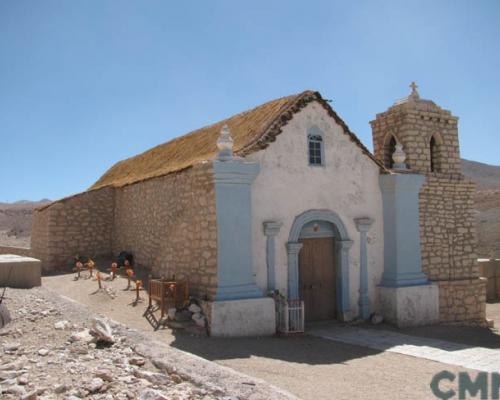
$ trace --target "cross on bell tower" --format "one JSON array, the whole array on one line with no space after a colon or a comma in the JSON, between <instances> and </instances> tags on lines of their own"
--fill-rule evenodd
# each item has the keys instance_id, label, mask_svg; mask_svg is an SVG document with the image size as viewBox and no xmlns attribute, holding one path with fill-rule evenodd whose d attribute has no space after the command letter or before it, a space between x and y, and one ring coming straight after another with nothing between
<instances>
[{"instance_id":1,"label":"cross on bell tower","mask_svg":"<svg viewBox=\"0 0 500 400\"><path fill-rule=\"evenodd\" d=\"M408 86L412 89L410 96L414 98L419 98L419 94L417 90L418 86L414 81Z\"/></svg>"}]
</instances>

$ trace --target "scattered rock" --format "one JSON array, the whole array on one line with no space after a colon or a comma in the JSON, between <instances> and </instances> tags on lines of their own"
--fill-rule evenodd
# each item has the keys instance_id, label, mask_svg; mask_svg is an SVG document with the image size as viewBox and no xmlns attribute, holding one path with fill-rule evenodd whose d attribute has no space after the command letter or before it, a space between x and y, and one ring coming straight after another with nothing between
<instances>
[{"instance_id":1,"label":"scattered rock","mask_svg":"<svg viewBox=\"0 0 500 400\"><path fill-rule=\"evenodd\" d=\"M27 385L29 382L29 376L26 374L19 376L17 379L19 385Z\"/></svg>"},{"instance_id":2,"label":"scattered rock","mask_svg":"<svg viewBox=\"0 0 500 400\"><path fill-rule=\"evenodd\" d=\"M200 313L201 311L201 306L200 308L197 304L193 303L188 307L188 310L193 313Z\"/></svg>"},{"instance_id":3,"label":"scattered rock","mask_svg":"<svg viewBox=\"0 0 500 400\"><path fill-rule=\"evenodd\" d=\"M112 370L104 369L98 369L94 374L95 376L104 380L105 381L112 382L114 379L114 377L111 371Z\"/></svg>"},{"instance_id":4,"label":"scattered rock","mask_svg":"<svg viewBox=\"0 0 500 400\"><path fill-rule=\"evenodd\" d=\"M11 343L6 343L3 345L4 351L10 352L18 350L21 346L21 344L17 342L9 342Z\"/></svg>"},{"instance_id":5,"label":"scattered rock","mask_svg":"<svg viewBox=\"0 0 500 400\"><path fill-rule=\"evenodd\" d=\"M89 333L91 332L87 329L82 330L82 331L74 333L70 336L70 342L79 342L88 343L92 342L95 338Z\"/></svg>"},{"instance_id":6,"label":"scattered rock","mask_svg":"<svg viewBox=\"0 0 500 400\"><path fill-rule=\"evenodd\" d=\"M139 400L169 400L172 398L168 396L165 393L158 390L152 389L146 389L140 393Z\"/></svg>"},{"instance_id":7,"label":"scattered rock","mask_svg":"<svg viewBox=\"0 0 500 400\"><path fill-rule=\"evenodd\" d=\"M69 389L68 388L66 384L59 384L54 387L54 391L56 394L60 394L65 392Z\"/></svg>"},{"instance_id":8,"label":"scattered rock","mask_svg":"<svg viewBox=\"0 0 500 400\"><path fill-rule=\"evenodd\" d=\"M128 360L129 364L133 365L142 366L145 364L145 359L141 357L133 357Z\"/></svg>"},{"instance_id":9,"label":"scattered rock","mask_svg":"<svg viewBox=\"0 0 500 400\"><path fill-rule=\"evenodd\" d=\"M47 349L43 348L39 350L38 349L38 354L41 356L46 356L51 352Z\"/></svg>"},{"instance_id":10,"label":"scattered rock","mask_svg":"<svg viewBox=\"0 0 500 400\"><path fill-rule=\"evenodd\" d=\"M193 321L195 322L197 326L204 327L205 325L205 317L199 313L194 313L192 316Z\"/></svg>"},{"instance_id":11,"label":"scattered rock","mask_svg":"<svg viewBox=\"0 0 500 400\"><path fill-rule=\"evenodd\" d=\"M36 400L38 396L38 391L36 390L30 392L25 394L25 395L21 397L21 400Z\"/></svg>"},{"instance_id":12,"label":"scattered rock","mask_svg":"<svg viewBox=\"0 0 500 400\"><path fill-rule=\"evenodd\" d=\"M112 344L116 341L113 336L112 330L108 323L104 319L98 318L92 318L92 332L96 337L98 341Z\"/></svg>"},{"instance_id":13,"label":"scattered rock","mask_svg":"<svg viewBox=\"0 0 500 400\"><path fill-rule=\"evenodd\" d=\"M65 320L60 320L62 321L59 321L54 324L54 328L57 330L64 330L69 328L70 327L70 323L69 322Z\"/></svg>"},{"instance_id":14,"label":"scattered rock","mask_svg":"<svg viewBox=\"0 0 500 400\"><path fill-rule=\"evenodd\" d=\"M144 379L156 385L167 385L171 382L170 378L166 375L162 373L153 372L137 369L133 372L137 378Z\"/></svg>"},{"instance_id":15,"label":"scattered rock","mask_svg":"<svg viewBox=\"0 0 500 400\"><path fill-rule=\"evenodd\" d=\"M93 378L92 380L85 385L85 389L87 389L90 393L94 393L100 391L101 388L103 387L104 383L103 379L99 378Z\"/></svg>"}]
</instances>

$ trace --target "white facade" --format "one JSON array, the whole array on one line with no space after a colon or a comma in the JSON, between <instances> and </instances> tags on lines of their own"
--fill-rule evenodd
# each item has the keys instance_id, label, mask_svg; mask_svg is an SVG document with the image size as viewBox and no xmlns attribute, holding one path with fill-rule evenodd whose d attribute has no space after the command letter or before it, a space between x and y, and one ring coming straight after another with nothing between
<instances>
[{"instance_id":1,"label":"white facade","mask_svg":"<svg viewBox=\"0 0 500 400\"><path fill-rule=\"evenodd\" d=\"M355 218L368 217L375 221L368 232L367 248L368 256L368 290L372 311L379 309L376 286L380 282L383 269L383 218L382 199L379 184L379 166L358 147L319 103L312 102L293 116L292 120L285 125L281 134L265 149L250 155L245 159L260 163L260 172L252 185L252 229L253 267L258 286L265 291L267 287L266 241L263 229L263 223L270 220L282 223L282 227L275 239L275 248L276 288L283 293L287 293L288 267L286 244L295 218L303 212L315 209L330 210L337 214L342 221L353 244L349 251L349 289L350 309L354 317L358 314L358 305L360 281L360 233L356 230ZM315 126L322 131L324 146L324 166L309 166L307 132Z\"/></svg>"}]
</instances>

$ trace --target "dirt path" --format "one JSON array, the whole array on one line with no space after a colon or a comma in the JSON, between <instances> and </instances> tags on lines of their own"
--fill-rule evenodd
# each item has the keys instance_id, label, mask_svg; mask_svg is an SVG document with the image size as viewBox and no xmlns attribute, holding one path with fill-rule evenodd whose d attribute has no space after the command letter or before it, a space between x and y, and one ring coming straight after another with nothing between
<instances>
[{"instance_id":1,"label":"dirt path","mask_svg":"<svg viewBox=\"0 0 500 400\"><path fill-rule=\"evenodd\" d=\"M73 275L45 277L42 285L63 295L85 304L91 309L127 325L140 330L170 346L189 352L252 376L263 379L302 398L314 400L329 399L428 399L433 398L429 385L433 376L444 369L456 373L467 369L431 361L388 352L383 352L308 336L289 338L261 338L217 339L174 333L169 329L155 331L142 316L146 302L135 307L131 305L135 294L123 290L127 283L123 278L111 283L117 297L112 299L102 294L92 294L97 288L97 282L90 280L73 281ZM473 377L476 371L469 371Z\"/></svg>"}]
</instances>

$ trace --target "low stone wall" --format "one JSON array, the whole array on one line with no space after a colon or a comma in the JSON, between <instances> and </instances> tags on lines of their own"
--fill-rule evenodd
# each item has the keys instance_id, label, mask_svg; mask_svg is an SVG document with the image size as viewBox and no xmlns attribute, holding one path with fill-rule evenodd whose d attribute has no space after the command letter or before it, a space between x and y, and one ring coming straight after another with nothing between
<instances>
[{"instance_id":1,"label":"low stone wall","mask_svg":"<svg viewBox=\"0 0 500 400\"><path fill-rule=\"evenodd\" d=\"M190 289L192 294L200 298L213 299L217 283L217 233L213 168L211 163L197 165L179 173L152 179L117 189L113 243L114 253L125 250L133 253L137 264L151 267L155 276L169 277L185 275L189 277Z\"/></svg>"},{"instance_id":2,"label":"low stone wall","mask_svg":"<svg viewBox=\"0 0 500 400\"><path fill-rule=\"evenodd\" d=\"M34 212L32 234L32 255L42 261L42 268L44 272L65 268L71 265L76 254L93 257L110 255L114 214L114 200L115 190L111 188L104 188L95 191L85 192L53 203Z\"/></svg>"},{"instance_id":3,"label":"low stone wall","mask_svg":"<svg viewBox=\"0 0 500 400\"><path fill-rule=\"evenodd\" d=\"M446 323L459 323L469 325L473 325L486 326L486 280L483 278L469 279L451 281L442 281L438 282L439 286L440 321Z\"/></svg>"},{"instance_id":4,"label":"low stone wall","mask_svg":"<svg viewBox=\"0 0 500 400\"><path fill-rule=\"evenodd\" d=\"M31 256L32 252L30 248L24 248L8 246L0 246L0 255L3 254L12 254L22 256L27 256L27 257Z\"/></svg>"},{"instance_id":5,"label":"low stone wall","mask_svg":"<svg viewBox=\"0 0 500 400\"><path fill-rule=\"evenodd\" d=\"M500 260L479 260L479 267L480 275L487 280L486 287L486 301L495 301L500 299Z\"/></svg>"}]
</instances>

